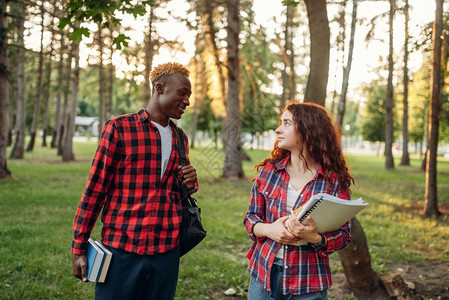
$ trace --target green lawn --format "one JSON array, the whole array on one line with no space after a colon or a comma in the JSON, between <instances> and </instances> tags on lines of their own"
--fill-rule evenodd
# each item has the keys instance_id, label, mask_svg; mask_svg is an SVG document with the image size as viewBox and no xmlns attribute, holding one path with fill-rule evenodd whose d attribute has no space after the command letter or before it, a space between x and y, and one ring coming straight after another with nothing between
<instances>
[{"instance_id":1,"label":"green lawn","mask_svg":"<svg viewBox=\"0 0 449 300\"><path fill-rule=\"evenodd\" d=\"M13 178L0 181L0 299L93 299L94 284L81 282L72 276L70 250L73 217L85 183L96 145L94 141L87 143L75 143L76 162L62 163L53 149L43 149L38 145L33 153L26 153L26 160L8 162L8 166L13 174ZM385 171L383 157L348 155L350 167L357 184L353 189L353 198L361 196L371 205L357 217L363 226L368 239L374 269L382 275L388 273L389 264L408 261L418 265L430 259L449 263L449 219L447 215L437 220L423 219L419 214L423 205L425 174L419 171L420 160L412 160L412 167L398 167L392 171ZM191 150L191 162L197 167L201 189L196 195L203 212L203 220L209 236L193 251L182 258L177 299L221 299L226 289L233 288L241 295L246 295L246 289L249 278L246 271L247 263L245 255L250 243L242 224L254 175L253 166L269 153L265 151L249 151L252 161L243 163L247 180L236 182L229 182L219 178L224 157L222 153L213 149L205 148ZM440 205L449 208L449 161L438 161L438 188ZM101 226L96 226L93 236L98 239ZM332 265L334 270L342 268L335 259Z\"/></svg>"}]
</instances>

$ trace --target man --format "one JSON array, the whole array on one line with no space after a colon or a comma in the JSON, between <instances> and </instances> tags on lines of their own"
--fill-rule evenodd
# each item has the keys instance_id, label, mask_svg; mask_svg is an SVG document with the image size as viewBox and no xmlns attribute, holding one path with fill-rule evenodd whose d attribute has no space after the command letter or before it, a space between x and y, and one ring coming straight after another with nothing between
<instances>
[{"instance_id":1,"label":"man","mask_svg":"<svg viewBox=\"0 0 449 300\"><path fill-rule=\"evenodd\" d=\"M135 113L112 118L104 126L99 145L93 160L88 181L76 213L73 227L74 233L71 250L74 275L87 282L87 260L85 256L89 237L101 209L103 226L101 234L103 243L114 254L104 283L97 283L95 293L97 299L173 299L175 294L179 265L179 230L181 219L181 183L186 184L191 194L198 189L196 171L189 163L183 167L179 166L178 139L177 127L170 118L180 119L189 103L191 88L188 69L177 63L168 63L157 66L150 74L153 88L153 93L147 108ZM187 135L185 148L188 149Z\"/></svg>"}]
</instances>

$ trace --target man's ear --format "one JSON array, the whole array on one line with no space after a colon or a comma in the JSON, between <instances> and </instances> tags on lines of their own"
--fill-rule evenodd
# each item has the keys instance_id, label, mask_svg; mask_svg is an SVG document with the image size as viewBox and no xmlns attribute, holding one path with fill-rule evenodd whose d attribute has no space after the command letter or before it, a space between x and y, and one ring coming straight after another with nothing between
<instances>
[{"instance_id":1,"label":"man's ear","mask_svg":"<svg viewBox=\"0 0 449 300\"><path fill-rule=\"evenodd\" d=\"M163 94L164 90L164 85L160 83L156 83L154 87L156 92L160 93L158 94Z\"/></svg>"}]
</instances>

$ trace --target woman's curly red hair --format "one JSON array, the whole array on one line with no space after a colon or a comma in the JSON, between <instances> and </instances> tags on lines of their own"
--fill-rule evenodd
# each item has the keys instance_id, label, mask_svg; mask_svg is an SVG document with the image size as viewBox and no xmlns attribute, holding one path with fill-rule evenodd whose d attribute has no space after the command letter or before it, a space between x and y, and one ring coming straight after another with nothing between
<instances>
[{"instance_id":1,"label":"woman's curly red hair","mask_svg":"<svg viewBox=\"0 0 449 300\"><path fill-rule=\"evenodd\" d=\"M355 182L349 172L341 147L340 132L331 115L325 108L317 104L309 102L300 103L292 102L286 106L283 112L288 111L292 113L296 129L302 142L299 146L300 157L306 164L306 168L308 166L303 153L307 153L316 163L320 164L325 172L325 180L331 182L336 179L344 189L349 189L350 185ZM278 148L278 142L276 141L270 157L265 159L256 166L257 171L261 167L268 163L281 160L290 155L290 151Z\"/></svg>"}]
</instances>

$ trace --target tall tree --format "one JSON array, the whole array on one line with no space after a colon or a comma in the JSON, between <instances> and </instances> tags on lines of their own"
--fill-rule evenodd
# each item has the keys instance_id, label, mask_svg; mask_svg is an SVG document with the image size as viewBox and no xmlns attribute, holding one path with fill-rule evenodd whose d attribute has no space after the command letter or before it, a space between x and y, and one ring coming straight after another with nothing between
<instances>
[{"instance_id":1,"label":"tall tree","mask_svg":"<svg viewBox=\"0 0 449 300\"><path fill-rule=\"evenodd\" d=\"M426 216L439 215L437 192L437 154L439 127L439 116L441 89L441 68L442 46L443 12L443 4L444 0L436 0L435 20L433 26L432 42L433 46L431 88L431 101L429 107L428 134L428 144L426 156L426 171L425 204L424 213Z\"/></svg>"},{"instance_id":2,"label":"tall tree","mask_svg":"<svg viewBox=\"0 0 449 300\"><path fill-rule=\"evenodd\" d=\"M102 25L100 22L98 25L98 31L97 36L98 40L99 63L98 67L99 77L99 86L98 93L99 101L98 103L99 107L98 111L99 113L99 117L98 132L102 132L102 127L105 121L105 116L104 112L105 104L104 106L105 84L106 80L104 73L104 67L103 56L104 52L103 47L104 44L103 39L103 30ZM99 137L100 139L100 134Z\"/></svg>"},{"instance_id":3,"label":"tall tree","mask_svg":"<svg viewBox=\"0 0 449 300\"><path fill-rule=\"evenodd\" d=\"M64 77L63 84L63 101L61 111L61 115L59 135L58 151L58 155L63 155L64 151L65 137L67 130L67 126L68 108L70 92L70 87L72 72L72 60L74 52L73 48L73 42L72 45L67 45L68 57L66 61Z\"/></svg>"},{"instance_id":4,"label":"tall tree","mask_svg":"<svg viewBox=\"0 0 449 300\"><path fill-rule=\"evenodd\" d=\"M409 32L408 28L409 22L409 1L405 0L404 13L405 18L404 41L404 56L403 79L403 84L404 88L403 97L403 107L402 130L403 144L402 151L402 155L400 165L404 165L406 166L410 165L409 153L408 146L409 141L408 122L408 80L409 82L408 73L408 58L409 52L408 48L409 38Z\"/></svg>"},{"instance_id":5,"label":"tall tree","mask_svg":"<svg viewBox=\"0 0 449 300\"><path fill-rule=\"evenodd\" d=\"M9 1L3 0L0 3L0 179L10 177L11 173L7 166L7 160L6 151L8 143L9 111L9 80L8 73L9 67L8 44L8 39L7 35L8 31L7 8Z\"/></svg>"},{"instance_id":6,"label":"tall tree","mask_svg":"<svg viewBox=\"0 0 449 300\"><path fill-rule=\"evenodd\" d=\"M294 59L295 57L293 45L294 29L294 23L293 21L296 9L296 5L286 5L286 18L284 32L284 48L282 52L282 56L284 64L284 68L282 71L282 80L283 90L281 98L281 102L280 106L281 108L285 107L287 100L294 99L296 95L295 75L294 66L295 68Z\"/></svg>"},{"instance_id":7,"label":"tall tree","mask_svg":"<svg viewBox=\"0 0 449 300\"><path fill-rule=\"evenodd\" d=\"M326 0L305 0L310 30L310 67L305 94L305 101L315 102L324 106L326 98L326 91L328 79L329 67L330 34L329 23L327 13Z\"/></svg>"},{"instance_id":8,"label":"tall tree","mask_svg":"<svg viewBox=\"0 0 449 300\"><path fill-rule=\"evenodd\" d=\"M393 70L394 66L393 59L393 26L395 10L395 0L389 0L390 4L389 19L389 45L388 68L388 83L386 101L386 109L385 118L386 122L385 135L385 165L386 169L394 169L394 163L392 151L393 141L393 133L394 129L393 124L393 109L394 105L393 90Z\"/></svg>"},{"instance_id":9,"label":"tall tree","mask_svg":"<svg viewBox=\"0 0 449 300\"><path fill-rule=\"evenodd\" d=\"M226 109L227 113L227 123L225 135L228 137L225 140L227 144L225 148L225 160L223 172L223 177L228 178L242 178L244 175L242 165L242 157L241 128L239 89L240 74L239 55L239 37L240 29L239 6L240 0L228 0L227 5L228 16L227 25L228 63L227 62L228 73L228 88L227 105Z\"/></svg>"},{"instance_id":10,"label":"tall tree","mask_svg":"<svg viewBox=\"0 0 449 300\"><path fill-rule=\"evenodd\" d=\"M152 68L153 58L155 54L155 49L154 49L156 42L154 38L154 8L153 6L149 8L148 25L148 32L145 38L145 73L144 78L145 76L144 87L144 103L149 103L151 96L151 90L150 73Z\"/></svg>"},{"instance_id":11,"label":"tall tree","mask_svg":"<svg viewBox=\"0 0 449 300\"><path fill-rule=\"evenodd\" d=\"M343 74L342 88L341 93L340 100L338 108L338 114L337 119L339 124L343 125L343 120L345 111L346 103L346 98L349 82L349 78L352 62L353 53L354 45L354 39L356 26L357 16L357 10L358 0L353 0L351 27L350 40L348 52L348 57L346 66L344 67Z\"/></svg>"},{"instance_id":12,"label":"tall tree","mask_svg":"<svg viewBox=\"0 0 449 300\"><path fill-rule=\"evenodd\" d=\"M62 101L63 95L64 89L63 91L64 73L64 63L65 41L65 35L63 30L59 30L60 40L59 52L59 56L57 78L57 83L55 99L56 103L55 104L55 113L53 131L51 145L52 148L59 148L62 128L63 128L63 106Z\"/></svg>"},{"instance_id":13,"label":"tall tree","mask_svg":"<svg viewBox=\"0 0 449 300\"><path fill-rule=\"evenodd\" d=\"M25 12L26 8L23 2L17 2L13 4L17 17L17 45L18 49L17 72L17 101L15 130L16 136L13 148L10 155L10 158L15 159L24 159L26 124L26 110L25 87L26 87L25 80L25 57L24 34L25 26L24 28L25 16Z\"/></svg>"},{"instance_id":14,"label":"tall tree","mask_svg":"<svg viewBox=\"0 0 449 300\"><path fill-rule=\"evenodd\" d=\"M62 157L62 161L69 161L74 160L73 143L73 137L75 126L75 119L77 108L78 89L79 81L79 70L80 72L79 59L80 54L79 47L79 42L75 40L72 43L72 48L73 56L75 63L73 71L73 76L71 82L71 96L70 107L67 114L66 121L66 132L64 135L64 141Z\"/></svg>"},{"instance_id":15,"label":"tall tree","mask_svg":"<svg viewBox=\"0 0 449 300\"><path fill-rule=\"evenodd\" d=\"M40 113L41 98L42 90L43 71L44 59L44 46L43 44L45 27L44 29L45 9L43 4L40 9L42 10L40 15L41 19L41 31L40 44L39 61L37 79L35 100L33 116L32 121L30 139L26 151L33 151L35 142Z\"/></svg>"},{"instance_id":16,"label":"tall tree","mask_svg":"<svg viewBox=\"0 0 449 300\"><path fill-rule=\"evenodd\" d=\"M55 17L51 16L52 21L49 28L51 33L51 37L49 45L50 49L49 50L48 57L45 69L45 74L43 86L43 91L44 115L42 122L43 135L42 136L42 146L45 147L47 146L47 135L49 131L49 115L50 101L51 79L52 69L54 46L53 47L54 39L54 29ZM54 8L53 12L56 12L57 6L57 0L54 0L53 6Z\"/></svg>"}]
</instances>

